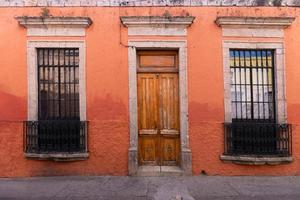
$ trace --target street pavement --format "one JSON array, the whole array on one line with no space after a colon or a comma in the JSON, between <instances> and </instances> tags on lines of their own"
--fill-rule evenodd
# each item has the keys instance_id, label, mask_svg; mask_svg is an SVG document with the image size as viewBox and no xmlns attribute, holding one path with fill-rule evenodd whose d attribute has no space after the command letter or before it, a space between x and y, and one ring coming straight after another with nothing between
<instances>
[{"instance_id":1,"label":"street pavement","mask_svg":"<svg viewBox=\"0 0 300 200\"><path fill-rule=\"evenodd\" d=\"M263 176L262 177L244 176L225 177L217 176L191 176L169 177L140 177L96 176L70 176L64 177L47 177L25 178L0 178L0 200L29 200L33 199L50 200L142 200L225 200L231 199L236 200L287 200L291 199L296 200L300 200L300 177L294 176L273 177Z\"/></svg>"}]
</instances>

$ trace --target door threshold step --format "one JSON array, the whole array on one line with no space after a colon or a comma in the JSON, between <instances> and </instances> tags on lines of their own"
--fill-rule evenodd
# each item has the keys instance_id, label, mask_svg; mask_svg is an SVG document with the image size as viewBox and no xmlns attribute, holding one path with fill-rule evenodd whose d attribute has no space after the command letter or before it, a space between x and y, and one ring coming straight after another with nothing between
<instances>
[{"instance_id":1,"label":"door threshold step","mask_svg":"<svg viewBox=\"0 0 300 200\"><path fill-rule=\"evenodd\" d=\"M137 176L180 176L184 175L184 172L180 167L176 166L139 166L137 173Z\"/></svg>"}]
</instances>

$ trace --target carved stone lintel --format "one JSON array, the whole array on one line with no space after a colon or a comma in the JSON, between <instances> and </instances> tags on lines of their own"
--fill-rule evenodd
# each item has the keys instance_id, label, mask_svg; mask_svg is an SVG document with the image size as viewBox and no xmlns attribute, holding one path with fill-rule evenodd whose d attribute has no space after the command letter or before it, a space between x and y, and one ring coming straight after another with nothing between
<instances>
[{"instance_id":1,"label":"carved stone lintel","mask_svg":"<svg viewBox=\"0 0 300 200\"><path fill-rule=\"evenodd\" d=\"M88 17L35 17L23 16L19 16L21 17L16 17L16 18L20 25L21 25L27 28L36 27L55 26L74 27L80 27L84 28L88 27L92 24L92 20Z\"/></svg>"},{"instance_id":2,"label":"carved stone lintel","mask_svg":"<svg viewBox=\"0 0 300 200\"><path fill-rule=\"evenodd\" d=\"M160 16L124 16L120 17L120 19L123 24L128 27L131 26L136 26L155 25L181 25L190 26L193 22L195 17L191 16L185 16L187 17L179 16L162 17Z\"/></svg>"},{"instance_id":3,"label":"carved stone lintel","mask_svg":"<svg viewBox=\"0 0 300 200\"><path fill-rule=\"evenodd\" d=\"M164 17L158 16L124 16L119 18L124 26L128 27L128 34L129 36L134 35L142 35L165 36L186 36L187 34L187 27L191 25L193 23L194 17L190 16L183 17L181 16L162 16Z\"/></svg>"},{"instance_id":4,"label":"carved stone lintel","mask_svg":"<svg viewBox=\"0 0 300 200\"><path fill-rule=\"evenodd\" d=\"M91 19L87 17L32 17L24 16L20 17L16 17L16 19L19 23L23 27L27 28L27 36L85 36L85 28L89 27L92 23Z\"/></svg>"},{"instance_id":5,"label":"carved stone lintel","mask_svg":"<svg viewBox=\"0 0 300 200\"><path fill-rule=\"evenodd\" d=\"M247 17L223 16L219 16L221 17L217 17L216 21L215 21L218 26L225 27L232 27L253 28L257 28L255 27L264 28L282 28L282 29L287 27L290 26L295 19L294 17Z\"/></svg>"}]
</instances>

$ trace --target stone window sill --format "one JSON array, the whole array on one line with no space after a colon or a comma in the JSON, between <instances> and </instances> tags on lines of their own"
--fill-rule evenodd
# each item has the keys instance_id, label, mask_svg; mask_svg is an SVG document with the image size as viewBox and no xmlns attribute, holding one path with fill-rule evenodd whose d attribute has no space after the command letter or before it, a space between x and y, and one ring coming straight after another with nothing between
<instances>
[{"instance_id":1,"label":"stone window sill","mask_svg":"<svg viewBox=\"0 0 300 200\"><path fill-rule=\"evenodd\" d=\"M248 155L239 156L235 156L221 155L220 158L222 161L236 164L247 165L276 165L289 163L293 161L293 159L291 156L283 157L266 157L268 156L263 157L247 156Z\"/></svg>"},{"instance_id":2,"label":"stone window sill","mask_svg":"<svg viewBox=\"0 0 300 200\"><path fill-rule=\"evenodd\" d=\"M87 153L24 153L25 157L29 159L44 160L62 161L72 161L87 160L89 156L89 154Z\"/></svg>"}]
</instances>

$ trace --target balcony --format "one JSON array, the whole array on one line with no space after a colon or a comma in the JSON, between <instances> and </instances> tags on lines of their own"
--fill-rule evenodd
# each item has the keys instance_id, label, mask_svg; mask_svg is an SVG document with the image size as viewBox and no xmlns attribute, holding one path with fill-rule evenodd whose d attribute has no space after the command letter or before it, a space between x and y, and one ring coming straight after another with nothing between
<instances>
[{"instance_id":1,"label":"balcony","mask_svg":"<svg viewBox=\"0 0 300 200\"><path fill-rule=\"evenodd\" d=\"M224 128L225 138L224 153L221 157L222 160L236 161L240 164L246 163L253 164L268 164L284 162L292 162L292 128L291 124L264 123L258 122L234 122L232 123L225 123Z\"/></svg>"},{"instance_id":2,"label":"balcony","mask_svg":"<svg viewBox=\"0 0 300 200\"><path fill-rule=\"evenodd\" d=\"M56 159L81 158L87 157L87 134L88 122L84 121L74 120L41 120L37 121L24 121L24 151L26 156L30 157L43 159L52 158Z\"/></svg>"}]
</instances>

